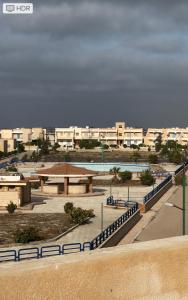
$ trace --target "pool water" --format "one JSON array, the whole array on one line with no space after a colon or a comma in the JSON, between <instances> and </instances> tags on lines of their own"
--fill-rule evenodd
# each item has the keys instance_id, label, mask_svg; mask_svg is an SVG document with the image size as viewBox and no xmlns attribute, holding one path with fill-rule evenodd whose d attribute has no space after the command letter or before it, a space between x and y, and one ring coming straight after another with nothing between
<instances>
[{"instance_id":1,"label":"pool water","mask_svg":"<svg viewBox=\"0 0 188 300\"><path fill-rule=\"evenodd\" d=\"M116 168L120 168L120 171L126 171L137 172L141 172L146 170L149 169L149 164L136 164L118 163L70 163L73 165L77 167L82 167L91 170L95 171L108 172L113 168L116 167Z\"/></svg>"}]
</instances>

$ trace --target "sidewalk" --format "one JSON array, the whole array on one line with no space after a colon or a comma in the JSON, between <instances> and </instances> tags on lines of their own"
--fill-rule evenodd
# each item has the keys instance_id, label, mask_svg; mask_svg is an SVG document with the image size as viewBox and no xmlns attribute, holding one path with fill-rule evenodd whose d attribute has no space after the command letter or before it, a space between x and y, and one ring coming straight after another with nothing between
<instances>
[{"instance_id":1,"label":"sidewalk","mask_svg":"<svg viewBox=\"0 0 188 300\"><path fill-rule=\"evenodd\" d=\"M177 186L172 186L161 198L147 213L143 214L143 215L142 219L138 222L126 236L120 241L119 245L122 245L132 243L139 238L140 238L141 233L145 230L145 228L149 227L153 219L154 219L166 202L170 201L171 197L177 192L178 188ZM151 236L147 236L149 237L145 240L155 239L155 237Z\"/></svg>"}]
</instances>

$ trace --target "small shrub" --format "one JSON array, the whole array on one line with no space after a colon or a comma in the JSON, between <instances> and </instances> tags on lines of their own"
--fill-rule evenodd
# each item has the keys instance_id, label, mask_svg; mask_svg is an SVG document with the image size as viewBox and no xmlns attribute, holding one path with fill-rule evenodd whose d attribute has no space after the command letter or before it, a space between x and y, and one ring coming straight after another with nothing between
<instances>
[{"instance_id":1,"label":"small shrub","mask_svg":"<svg viewBox=\"0 0 188 300\"><path fill-rule=\"evenodd\" d=\"M17 168L13 165L9 166L6 168L6 171L11 172L17 172L18 171Z\"/></svg>"},{"instance_id":2,"label":"small shrub","mask_svg":"<svg viewBox=\"0 0 188 300\"><path fill-rule=\"evenodd\" d=\"M66 204L65 202L64 209L65 213L67 214L71 214L72 210L73 210L74 206L72 202L67 202Z\"/></svg>"},{"instance_id":3,"label":"small shrub","mask_svg":"<svg viewBox=\"0 0 188 300\"><path fill-rule=\"evenodd\" d=\"M149 162L149 163L153 164L157 164L158 162L158 156L154 154L150 154L148 158Z\"/></svg>"},{"instance_id":4,"label":"small shrub","mask_svg":"<svg viewBox=\"0 0 188 300\"><path fill-rule=\"evenodd\" d=\"M89 210L85 210L85 212L88 218L92 218L95 217L94 210L92 209L87 209Z\"/></svg>"},{"instance_id":5,"label":"small shrub","mask_svg":"<svg viewBox=\"0 0 188 300\"><path fill-rule=\"evenodd\" d=\"M23 229L17 229L14 234L14 239L16 243L28 243L33 241L37 241L42 239L39 233L38 229L32 226L28 226Z\"/></svg>"},{"instance_id":6,"label":"small shrub","mask_svg":"<svg viewBox=\"0 0 188 300\"><path fill-rule=\"evenodd\" d=\"M141 173L140 180L143 185L145 185L149 186L155 183L155 179L152 175L150 171L151 170L148 170L144 171Z\"/></svg>"},{"instance_id":7,"label":"small shrub","mask_svg":"<svg viewBox=\"0 0 188 300\"><path fill-rule=\"evenodd\" d=\"M127 180L131 180L132 178L132 173L129 171L123 171L125 172L120 172L119 175L121 179L122 182L126 182Z\"/></svg>"},{"instance_id":8,"label":"small shrub","mask_svg":"<svg viewBox=\"0 0 188 300\"><path fill-rule=\"evenodd\" d=\"M34 189L39 189L40 185L40 182L31 182L31 188Z\"/></svg>"},{"instance_id":9,"label":"small shrub","mask_svg":"<svg viewBox=\"0 0 188 300\"><path fill-rule=\"evenodd\" d=\"M82 225L80 224L85 224L87 222L88 218L94 217L95 216L92 209L88 210L85 210L79 207L76 207L75 209L74 207L70 214L73 221L73 222Z\"/></svg>"},{"instance_id":10,"label":"small shrub","mask_svg":"<svg viewBox=\"0 0 188 300\"><path fill-rule=\"evenodd\" d=\"M18 206L11 201L6 207L7 210L9 214L13 214L17 207Z\"/></svg>"}]
</instances>

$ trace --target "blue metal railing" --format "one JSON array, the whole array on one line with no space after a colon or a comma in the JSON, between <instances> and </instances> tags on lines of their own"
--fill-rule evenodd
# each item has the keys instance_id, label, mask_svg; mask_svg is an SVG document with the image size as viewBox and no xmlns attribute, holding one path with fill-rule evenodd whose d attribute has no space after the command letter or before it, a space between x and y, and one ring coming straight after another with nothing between
<instances>
[{"instance_id":1,"label":"blue metal railing","mask_svg":"<svg viewBox=\"0 0 188 300\"><path fill-rule=\"evenodd\" d=\"M110 236L124 223L137 211L139 207L138 208L138 203L135 203L129 210L122 215L115 221L105 229L90 242L90 249L93 250L100 246L106 239Z\"/></svg>"},{"instance_id":2,"label":"blue metal railing","mask_svg":"<svg viewBox=\"0 0 188 300\"><path fill-rule=\"evenodd\" d=\"M109 196L106 200L106 204L112 206L128 207L131 207L135 205L136 203L136 201L125 200L119 199L114 199L113 196Z\"/></svg>"},{"instance_id":3,"label":"blue metal railing","mask_svg":"<svg viewBox=\"0 0 188 300\"><path fill-rule=\"evenodd\" d=\"M174 174L176 175L180 172L186 167L188 166L188 160L183 164L179 167L179 168L175 170Z\"/></svg>"},{"instance_id":4,"label":"blue metal railing","mask_svg":"<svg viewBox=\"0 0 188 300\"><path fill-rule=\"evenodd\" d=\"M0 250L0 262L13 261L17 262L22 260L29 259L34 259L32 258L38 259L51 256L59 255L63 255L80 252L97 249L96 248L99 246L111 235L124 223L138 210L138 203L135 203L129 210L122 215L114 222L104 230L96 237L90 242L79 243L75 243L60 245L51 245L39 247L33 247L23 248L16 250L13 249L9 250Z\"/></svg>"},{"instance_id":5,"label":"blue metal railing","mask_svg":"<svg viewBox=\"0 0 188 300\"><path fill-rule=\"evenodd\" d=\"M76 243L60 245L51 245L39 247L33 247L23 248L16 250L13 249L9 250L0 250L0 262L12 261L16 261L15 262L27 259L31 259L35 258L37 259L52 256L58 255L62 255L79 252L90 250L91 250L90 243L91 242L86 242L82 244L80 243Z\"/></svg>"},{"instance_id":6,"label":"blue metal railing","mask_svg":"<svg viewBox=\"0 0 188 300\"><path fill-rule=\"evenodd\" d=\"M166 178L158 185L150 192L145 196L144 197L143 201L144 205L146 203L155 195L168 183L171 181L172 181L172 175L170 175Z\"/></svg>"}]
</instances>

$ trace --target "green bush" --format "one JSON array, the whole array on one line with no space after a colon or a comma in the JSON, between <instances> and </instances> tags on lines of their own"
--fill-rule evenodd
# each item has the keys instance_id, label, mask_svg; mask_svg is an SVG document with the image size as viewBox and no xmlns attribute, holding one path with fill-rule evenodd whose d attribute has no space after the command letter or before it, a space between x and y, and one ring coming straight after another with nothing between
<instances>
[{"instance_id":1,"label":"green bush","mask_svg":"<svg viewBox=\"0 0 188 300\"><path fill-rule=\"evenodd\" d=\"M16 243L27 243L40 240L42 239L40 235L39 234L39 230L36 228L32 226L29 226L22 229L17 229L14 234L14 239Z\"/></svg>"},{"instance_id":2,"label":"green bush","mask_svg":"<svg viewBox=\"0 0 188 300\"><path fill-rule=\"evenodd\" d=\"M125 172L120 172L119 175L121 179L122 182L126 182L127 180L131 180L132 178L132 173L129 171L123 171Z\"/></svg>"},{"instance_id":3,"label":"green bush","mask_svg":"<svg viewBox=\"0 0 188 300\"><path fill-rule=\"evenodd\" d=\"M15 204L11 201L6 207L7 210L9 214L13 214L16 209L17 209L17 205Z\"/></svg>"},{"instance_id":4,"label":"green bush","mask_svg":"<svg viewBox=\"0 0 188 300\"><path fill-rule=\"evenodd\" d=\"M39 189L40 185L40 182L31 182L31 188L34 189Z\"/></svg>"},{"instance_id":5,"label":"green bush","mask_svg":"<svg viewBox=\"0 0 188 300\"><path fill-rule=\"evenodd\" d=\"M92 209L88 210L85 210L79 207L76 207L72 209L71 214L70 214L72 219L74 223L78 224L82 225L80 224L85 224L87 222L88 218L94 217L94 214Z\"/></svg>"},{"instance_id":6,"label":"green bush","mask_svg":"<svg viewBox=\"0 0 188 300\"><path fill-rule=\"evenodd\" d=\"M177 150L171 150L170 152L169 150L168 156L169 162L177 164L180 164L182 161L182 156L181 152L180 152Z\"/></svg>"},{"instance_id":7,"label":"green bush","mask_svg":"<svg viewBox=\"0 0 188 300\"><path fill-rule=\"evenodd\" d=\"M158 156L154 154L150 154L148 158L149 162L149 163L153 164L157 164L158 162Z\"/></svg>"},{"instance_id":8,"label":"green bush","mask_svg":"<svg viewBox=\"0 0 188 300\"><path fill-rule=\"evenodd\" d=\"M6 168L6 171L11 172L18 172L17 168L13 165L9 166Z\"/></svg>"},{"instance_id":9,"label":"green bush","mask_svg":"<svg viewBox=\"0 0 188 300\"><path fill-rule=\"evenodd\" d=\"M71 160L70 154L69 153L65 153L67 154L64 154L63 158L64 162L70 162Z\"/></svg>"},{"instance_id":10,"label":"green bush","mask_svg":"<svg viewBox=\"0 0 188 300\"><path fill-rule=\"evenodd\" d=\"M145 171L144 171L141 173L140 180L143 185L147 185L149 186L154 184L155 183L155 179L152 175L150 171L151 170L147 170Z\"/></svg>"},{"instance_id":11,"label":"green bush","mask_svg":"<svg viewBox=\"0 0 188 300\"><path fill-rule=\"evenodd\" d=\"M79 142L79 146L82 150L84 148L87 149L95 149L93 148L97 147L101 146L101 143L97 140L91 140L87 139L89 140L85 139L87 140L82 140Z\"/></svg>"},{"instance_id":12,"label":"green bush","mask_svg":"<svg viewBox=\"0 0 188 300\"><path fill-rule=\"evenodd\" d=\"M72 202L67 202L66 204L65 202L64 209L65 213L67 214L71 214L72 210L73 210L74 206Z\"/></svg>"}]
</instances>

